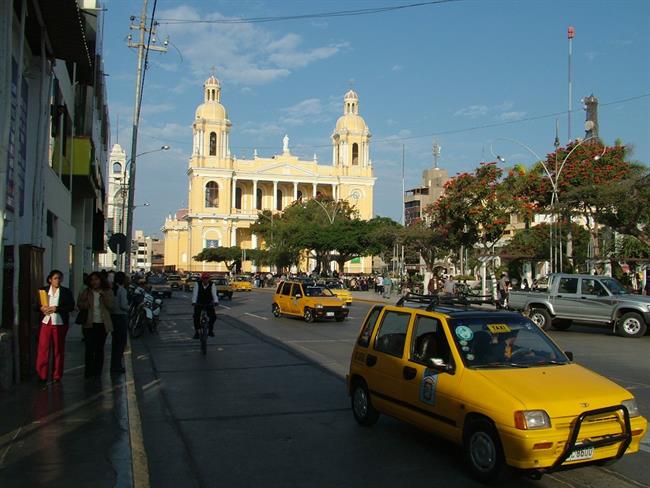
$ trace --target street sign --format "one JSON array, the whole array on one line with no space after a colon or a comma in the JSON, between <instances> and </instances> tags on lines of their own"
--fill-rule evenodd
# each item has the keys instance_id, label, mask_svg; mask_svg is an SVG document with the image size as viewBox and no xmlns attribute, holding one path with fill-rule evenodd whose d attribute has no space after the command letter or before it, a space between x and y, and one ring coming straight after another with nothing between
<instances>
[{"instance_id":1,"label":"street sign","mask_svg":"<svg viewBox=\"0 0 650 488\"><path fill-rule=\"evenodd\" d=\"M108 245L111 250L112 251L117 254L122 254L125 252L126 244L126 236L122 233L115 233L109 238Z\"/></svg>"}]
</instances>

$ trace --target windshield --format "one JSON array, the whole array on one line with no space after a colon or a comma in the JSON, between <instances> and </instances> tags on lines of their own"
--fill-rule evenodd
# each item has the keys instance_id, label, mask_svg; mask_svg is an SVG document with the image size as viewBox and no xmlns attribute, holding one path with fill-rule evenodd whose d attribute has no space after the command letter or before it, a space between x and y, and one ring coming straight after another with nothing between
<instances>
[{"instance_id":1,"label":"windshield","mask_svg":"<svg viewBox=\"0 0 650 488\"><path fill-rule=\"evenodd\" d=\"M537 326L527 318L514 316L508 317L477 317L461 318L450 320L450 327L458 350L465 364L470 368L531 367L552 364L568 364L567 358Z\"/></svg>"},{"instance_id":2,"label":"windshield","mask_svg":"<svg viewBox=\"0 0 650 488\"><path fill-rule=\"evenodd\" d=\"M175 275L171 275L167 277L168 282L169 281L180 281L180 276Z\"/></svg>"},{"instance_id":3,"label":"windshield","mask_svg":"<svg viewBox=\"0 0 650 488\"><path fill-rule=\"evenodd\" d=\"M612 278L601 278L600 280L603 285L614 295L621 295L629 293L616 279Z\"/></svg>"},{"instance_id":4,"label":"windshield","mask_svg":"<svg viewBox=\"0 0 650 488\"><path fill-rule=\"evenodd\" d=\"M327 286L328 288L333 289L345 289L343 285L340 283L328 283Z\"/></svg>"},{"instance_id":5,"label":"windshield","mask_svg":"<svg viewBox=\"0 0 650 488\"><path fill-rule=\"evenodd\" d=\"M307 286L309 287L305 287L305 294L308 296L333 296L332 292L329 290L325 288L318 286Z\"/></svg>"},{"instance_id":6,"label":"windshield","mask_svg":"<svg viewBox=\"0 0 650 488\"><path fill-rule=\"evenodd\" d=\"M227 285L228 283L226 279L222 278L216 278L218 279L213 279L213 283L217 285Z\"/></svg>"},{"instance_id":7,"label":"windshield","mask_svg":"<svg viewBox=\"0 0 650 488\"><path fill-rule=\"evenodd\" d=\"M246 282L250 281L248 277L243 276L239 276L235 278L235 281L242 282Z\"/></svg>"},{"instance_id":8,"label":"windshield","mask_svg":"<svg viewBox=\"0 0 650 488\"><path fill-rule=\"evenodd\" d=\"M167 278L161 277L152 276L148 278L148 283L151 284L157 285L162 284L166 284L167 280L165 279Z\"/></svg>"}]
</instances>

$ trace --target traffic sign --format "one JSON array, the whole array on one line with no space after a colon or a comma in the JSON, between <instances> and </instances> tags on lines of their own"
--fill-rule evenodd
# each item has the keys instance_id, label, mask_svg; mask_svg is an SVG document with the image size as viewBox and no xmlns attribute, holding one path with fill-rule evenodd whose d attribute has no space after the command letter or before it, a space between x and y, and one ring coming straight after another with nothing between
<instances>
[{"instance_id":1,"label":"traffic sign","mask_svg":"<svg viewBox=\"0 0 650 488\"><path fill-rule=\"evenodd\" d=\"M115 233L109 238L108 245L111 250L112 251L117 254L124 254L126 247L126 236L122 233Z\"/></svg>"}]
</instances>

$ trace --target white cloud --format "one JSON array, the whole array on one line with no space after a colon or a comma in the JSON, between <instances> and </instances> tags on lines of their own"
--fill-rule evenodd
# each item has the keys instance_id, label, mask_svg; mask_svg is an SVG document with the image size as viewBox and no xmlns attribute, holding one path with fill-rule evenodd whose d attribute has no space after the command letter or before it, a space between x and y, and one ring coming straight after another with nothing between
<instances>
[{"instance_id":1,"label":"white cloud","mask_svg":"<svg viewBox=\"0 0 650 488\"><path fill-rule=\"evenodd\" d=\"M401 71L405 68L402 65L396 64L392 66L391 71L396 72Z\"/></svg>"},{"instance_id":2,"label":"white cloud","mask_svg":"<svg viewBox=\"0 0 650 488\"><path fill-rule=\"evenodd\" d=\"M472 118L475 118L486 115L488 113L489 109L487 105L472 105L470 106L461 108L454 113L455 116L460 116Z\"/></svg>"},{"instance_id":3,"label":"white cloud","mask_svg":"<svg viewBox=\"0 0 650 488\"><path fill-rule=\"evenodd\" d=\"M525 117L526 113L525 111L506 111L508 112L503 112L497 116L497 119L501 121L514 121L519 120Z\"/></svg>"},{"instance_id":4,"label":"white cloud","mask_svg":"<svg viewBox=\"0 0 650 488\"><path fill-rule=\"evenodd\" d=\"M251 24L213 24L191 23L189 24L162 24L159 29L159 35L164 30L182 53L184 61L189 63L191 72L197 77L205 77L213 65L218 69L217 76L223 81L248 85L257 85L269 83L287 76L294 70L331 57L347 47L347 43L335 43L314 47L304 47L302 36L294 33L288 33L280 36L260 26ZM182 5L159 13L159 18L202 20L217 20L227 18L218 12L204 14L187 5Z\"/></svg>"},{"instance_id":5,"label":"white cloud","mask_svg":"<svg viewBox=\"0 0 650 488\"><path fill-rule=\"evenodd\" d=\"M512 101L506 101L494 105L480 104L472 105L458 109L454 114L456 116L466 117L471 119L475 119L481 117L489 116L496 120L503 121L511 121L518 120L526 116L526 112L513 110L516 104Z\"/></svg>"},{"instance_id":6,"label":"white cloud","mask_svg":"<svg viewBox=\"0 0 650 488\"><path fill-rule=\"evenodd\" d=\"M238 130L243 134L249 135L255 137L262 138L276 135L284 133L284 128L276 123L270 122L245 122L240 125Z\"/></svg>"}]
</instances>

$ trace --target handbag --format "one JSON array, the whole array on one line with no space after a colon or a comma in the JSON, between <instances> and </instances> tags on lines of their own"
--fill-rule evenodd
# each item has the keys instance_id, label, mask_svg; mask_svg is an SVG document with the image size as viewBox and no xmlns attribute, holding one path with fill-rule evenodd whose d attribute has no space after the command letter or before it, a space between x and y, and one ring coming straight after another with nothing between
<instances>
[{"instance_id":1,"label":"handbag","mask_svg":"<svg viewBox=\"0 0 650 488\"><path fill-rule=\"evenodd\" d=\"M75 324L80 325L85 325L88 317L88 310L86 309L82 309L84 310L79 310L79 311L75 319Z\"/></svg>"}]
</instances>

